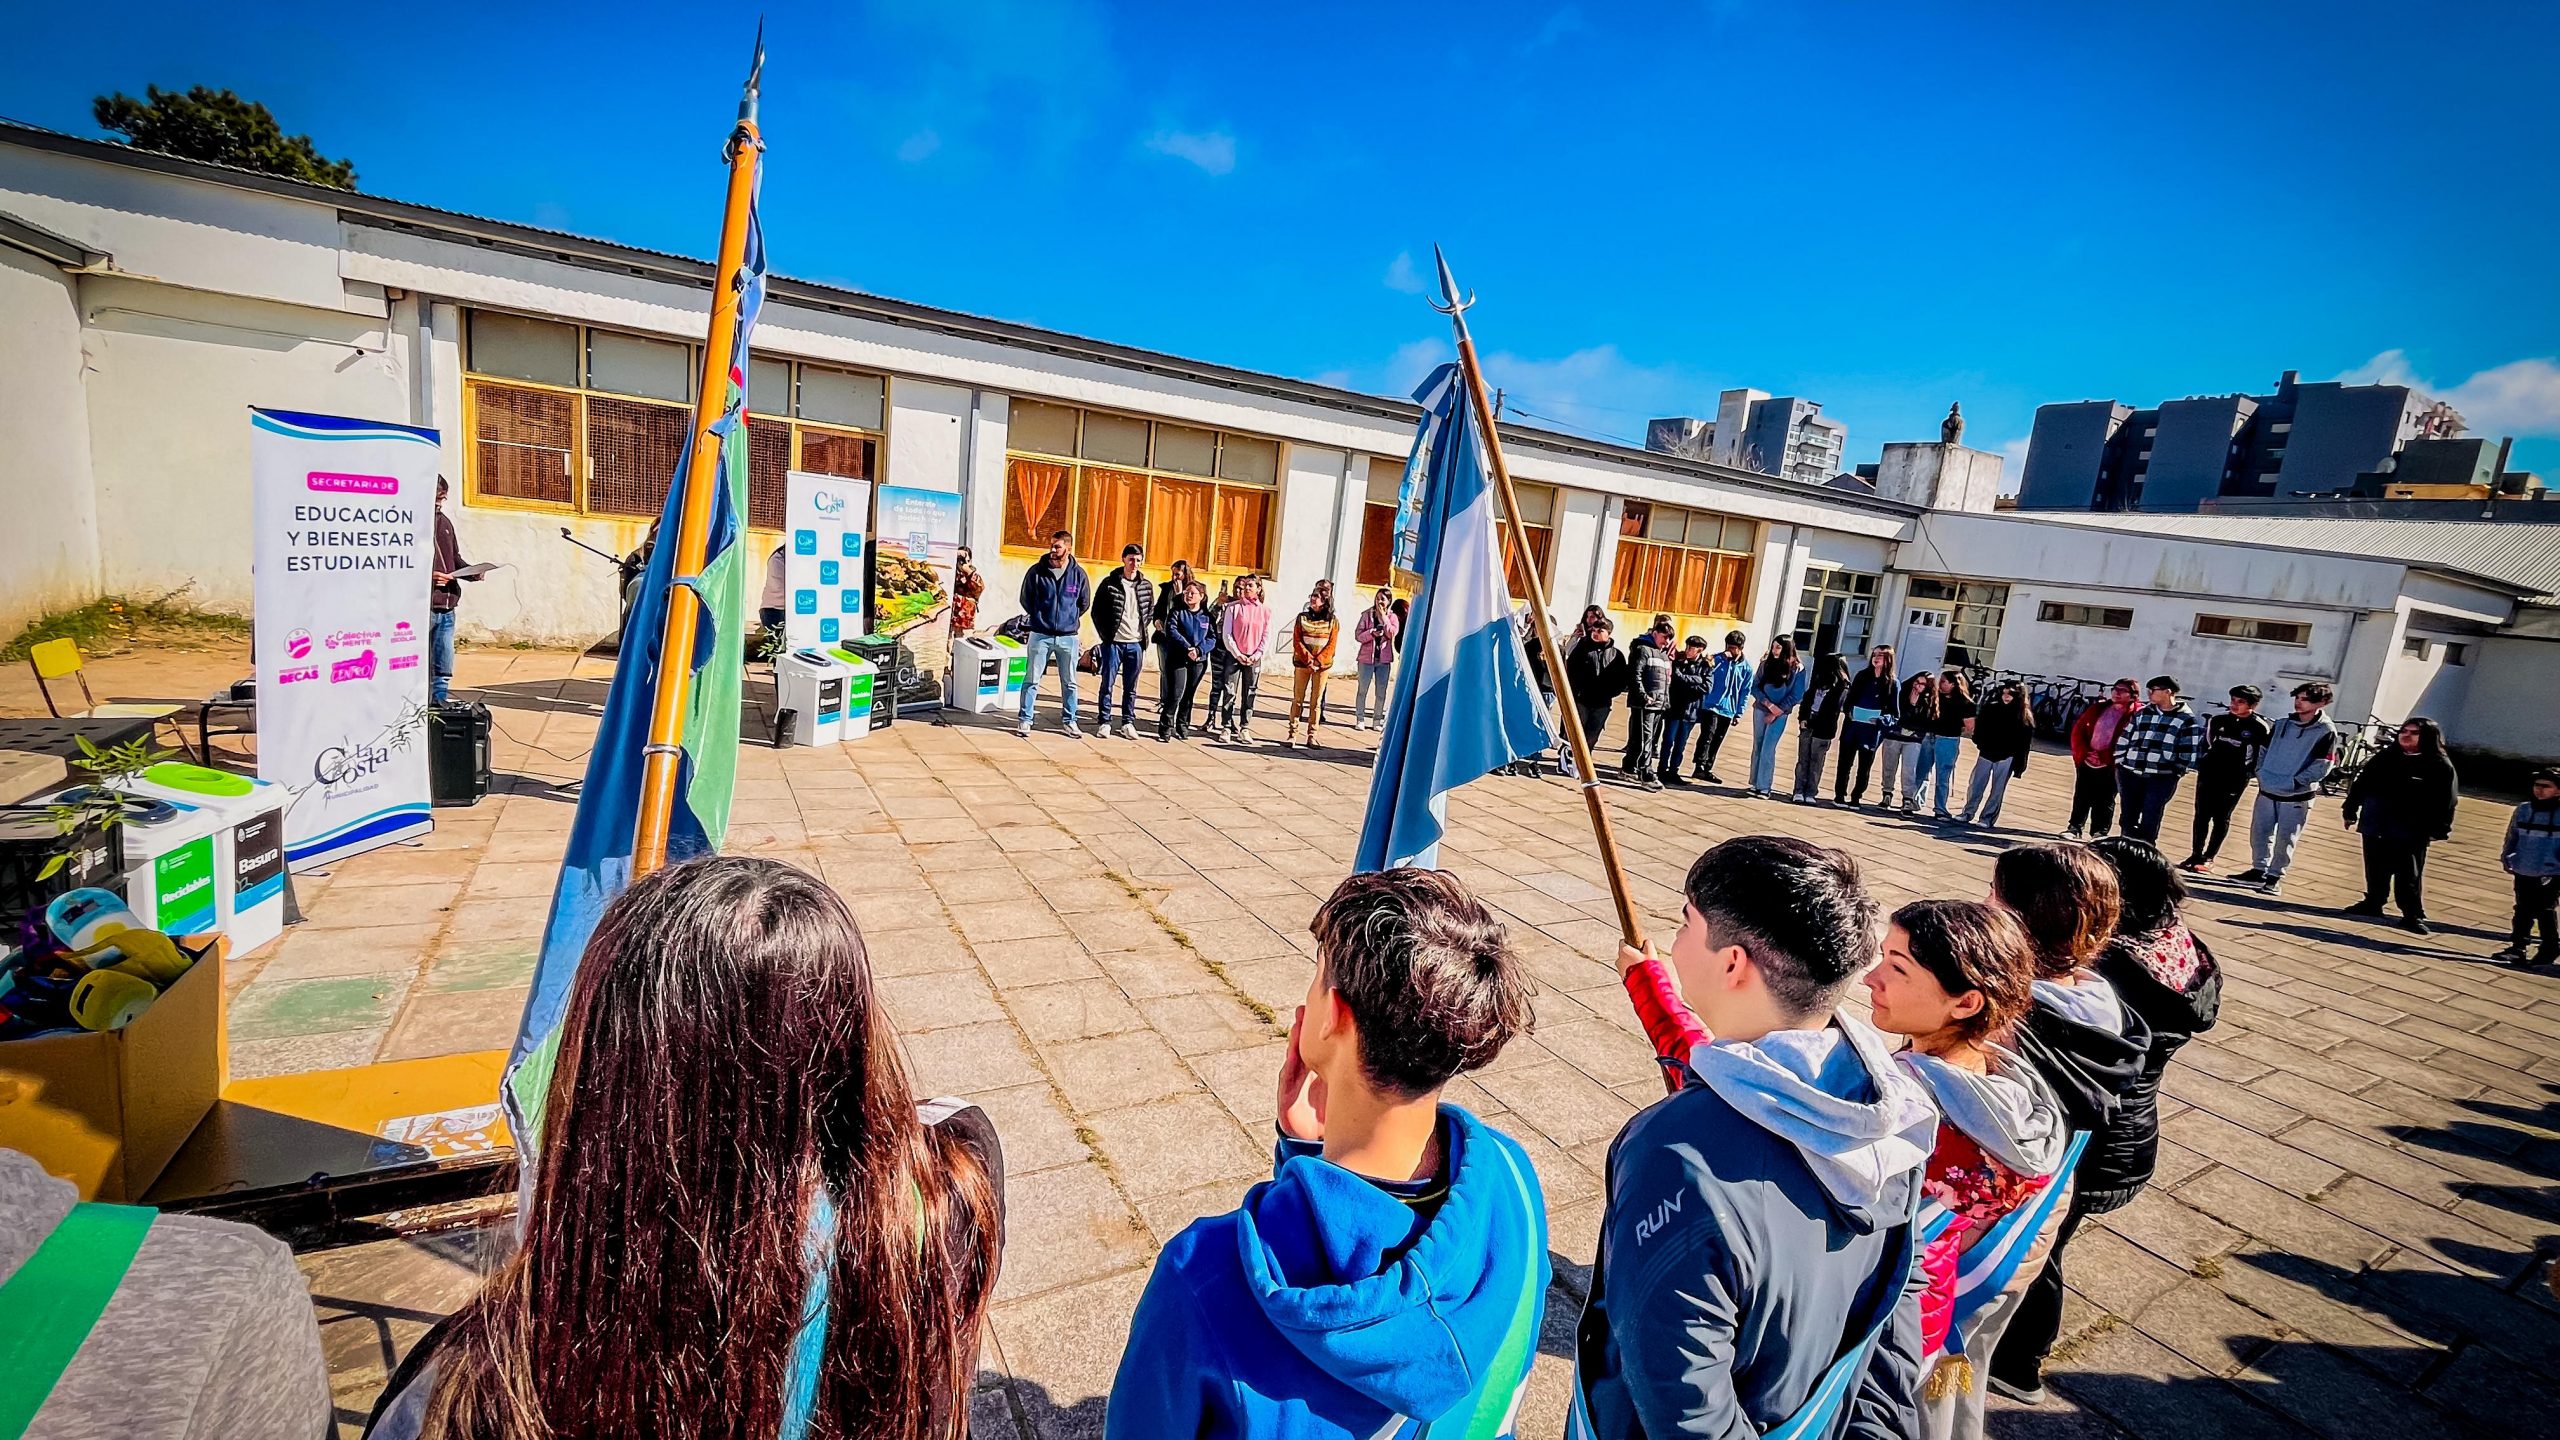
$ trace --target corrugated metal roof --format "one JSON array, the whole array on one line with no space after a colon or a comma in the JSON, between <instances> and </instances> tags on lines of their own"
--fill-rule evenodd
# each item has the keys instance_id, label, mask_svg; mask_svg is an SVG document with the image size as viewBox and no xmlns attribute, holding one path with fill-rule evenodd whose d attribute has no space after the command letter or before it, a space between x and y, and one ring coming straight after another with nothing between
<instances>
[{"instance_id":1,"label":"corrugated metal roof","mask_svg":"<svg viewBox=\"0 0 2560 1440\"><path fill-rule=\"evenodd\" d=\"M2454 521L2157 513L2097 513L2030 511L2013 513L2042 520L2389 560L2491 580L2539 598L2560 595L2560 523Z\"/></svg>"}]
</instances>

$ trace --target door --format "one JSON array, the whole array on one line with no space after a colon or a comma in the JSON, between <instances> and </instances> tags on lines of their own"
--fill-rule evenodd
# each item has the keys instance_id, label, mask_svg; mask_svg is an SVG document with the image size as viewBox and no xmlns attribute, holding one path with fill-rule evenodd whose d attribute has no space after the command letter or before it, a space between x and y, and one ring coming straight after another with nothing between
<instances>
[{"instance_id":1,"label":"door","mask_svg":"<svg viewBox=\"0 0 2560 1440\"><path fill-rule=\"evenodd\" d=\"M1941 666L1946 652L1950 611L1915 606L1907 609L1900 640L1896 648L1898 674L1908 677L1937 671Z\"/></svg>"}]
</instances>

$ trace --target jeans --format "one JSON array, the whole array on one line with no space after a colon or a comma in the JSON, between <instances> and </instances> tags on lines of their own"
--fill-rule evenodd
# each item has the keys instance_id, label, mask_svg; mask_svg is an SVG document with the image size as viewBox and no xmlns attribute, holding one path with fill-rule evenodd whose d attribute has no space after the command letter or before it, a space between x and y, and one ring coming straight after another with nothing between
<instances>
[{"instance_id":1,"label":"jeans","mask_svg":"<svg viewBox=\"0 0 2560 1440\"><path fill-rule=\"evenodd\" d=\"M2271 882L2280 879L2290 867L2298 840L2306 826L2311 807L2311 799L2281 799L2268 796L2262 790L2253 806L2251 830L2253 868L2263 872Z\"/></svg>"},{"instance_id":2,"label":"jeans","mask_svg":"<svg viewBox=\"0 0 2560 1440\"><path fill-rule=\"evenodd\" d=\"M1815 736L1808 731L1799 736L1792 794L1805 799L1819 799L1822 787L1822 779L1828 756L1835 743L1834 739Z\"/></svg>"},{"instance_id":3,"label":"jeans","mask_svg":"<svg viewBox=\"0 0 2560 1440\"><path fill-rule=\"evenodd\" d=\"M1260 665L1240 665L1230 653L1222 648L1213 654L1210 667L1211 691L1208 725L1211 730L1243 734L1248 732L1258 698Z\"/></svg>"},{"instance_id":4,"label":"jeans","mask_svg":"<svg viewBox=\"0 0 2560 1440\"><path fill-rule=\"evenodd\" d=\"M1702 778L1712 774L1718 751L1733 723L1734 717L1701 708L1698 719L1698 736L1694 761L1695 772Z\"/></svg>"},{"instance_id":5,"label":"jeans","mask_svg":"<svg viewBox=\"0 0 2560 1440\"><path fill-rule=\"evenodd\" d=\"M1880 741L1878 749L1878 764L1881 771L1880 802L1889 807L1897 803L1897 795L1906 802L1916 798L1916 771L1918 758L1926 748L1924 741L1899 739L1888 736Z\"/></svg>"},{"instance_id":6,"label":"jeans","mask_svg":"<svg viewBox=\"0 0 2560 1440\"><path fill-rule=\"evenodd\" d=\"M1675 707L1667 713L1657 775L1668 781L1676 776L1691 735L1699 723L1697 708L1692 706Z\"/></svg>"},{"instance_id":7,"label":"jeans","mask_svg":"<svg viewBox=\"0 0 2560 1440\"><path fill-rule=\"evenodd\" d=\"M2406 840L2370 835L2362 837L2366 892L2361 903L2368 908L2380 910L2387 898L2394 898L2403 917L2412 920L2424 919L2423 872L2430 840Z\"/></svg>"},{"instance_id":8,"label":"jeans","mask_svg":"<svg viewBox=\"0 0 2560 1440\"><path fill-rule=\"evenodd\" d=\"M2560 876L2538 876L2513 875L2515 905L2511 928L2511 943L2520 950L2539 929L2539 949L2545 953L2560 951Z\"/></svg>"},{"instance_id":9,"label":"jeans","mask_svg":"<svg viewBox=\"0 0 2560 1440\"><path fill-rule=\"evenodd\" d=\"M1638 708L1629 711L1630 737L1623 771L1629 779L1641 780L1657 778L1667 710Z\"/></svg>"},{"instance_id":10,"label":"jeans","mask_svg":"<svg viewBox=\"0 0 2560 1440\"><path fill-rule=\"evenodd\" d=\"M456 612L451 610L432 610L430 616L429 635L430 703L441 704L449 700L456 658L455 627Z\"/></svg>"},{"instance_id":11,"label":"jeans","mask_svg":"<svg viewBox=\"0 0 2560 1440\"><path fill-rule=\"evenodd\" d=\"M1755 704L1751 712L1753 743L1750 790L1756 795L1768 795L1774 788L1778 746L1791 717L1783 712L1774 718L1768 717L1764 709Z\"/></svg>"},{"instance_id":12,"label":"jeans","mask_svg":"<svg viewBox=\"0 0 2560 1440\"><path fill-rule=\"evenodd\" d=\"M1370 662L1358 662L1357 683L1355 693L1355 724L1374 720L1382 724L1391 692L1392 661Z\"/></svg>"},{"instance_id":13,"label":"jeans","mask_svg":"<svg viewBox=\"0 0 2560 1440\"><path fill-rule=\"evenodd\" d=\"M2248 789L2249 777L2245 772L2236 777L2199 774L2192 831L2193 847L2191 854L2193 858L2209 861L2215 857L2228 835L2232 815L2240 798Z\"/></svg>"},{"instance_id":14,"label":"jeans","mask_svg":"<svg viewBox=\"0 0 2560 1440\"><path fill-rule=\"evenodd\" d=\"M1138 679L1144 663L1144 645L1140 642L1106 642L1098 646L1100 682L1097 704L1098 722L1106 727L1110 722L1113 686L1116 677L1120 686L1120 724L1133 727L1134 706Z\"/></svg>"},{"instance_id":15,"label":"jeans","mask_svg":"<svg viewBox=\"0 0 2560 1440\"><path fill-rule=\"evenodd\" d=\"M1933 812L1937 817L1947 818L1951 815L1953 775L1961 746L1961 737L1932 735L1920 742L1916 751L1911 782L1905 800L1906 808L1916 808L1924 790L1934 794Z\"/></svg>"},{"instance_id":16,"label":"jeans","mask_svg":"<svg viewBox=\"0 0 2560 1440\"><path fill-rule=\"evenodd\" d=\"M1882 730L1880 725L1852 721L1844 723L1833 786L1835 800L1844 803L1862 803L1869 782ZM1854 788L1848 781L1853 763L1858 774Z\"/></svg>"},{"instance_id":17,"label":"jeans","mask_svg":"<svg viewBox=\"0 0 2560 1440\"><path fill-rule=\"evenodd\" d=\"M1032 632L1025 637L1026 677L1019 709L1019 723L1027 727L1032 723L1040 680L1053 659L1059 669L1061 718L1064 725L1073 726L1077 723L1079 701L1077 672L1078 648L1076 635L1054 635Z\"/></svg>"},{"instance_id":18,"label":"jeans","mask_svg":"<svg viewBox=\"0 0 2560 1440\"><path fill-rule=\"evenodd\" d=\"M1995 760L1978 755L1971 772L1961 814L1966 822L1996 826L2014 762L2008 759Z\"/></svg>"},{"instance_id":19,"label":"jeans","mask_svg":"<svg viewBox=\"0 0 2560 1440\"><path fill-rule=\"evenodd\" d=\"M1159 738L1189 739L1192 708L1207 662L1188 658L1186 650L1167 648L1159 651L1160 714L1157 729Z\"/></svg>"},{"instance_id":20,"label":"jeans","mask_svg":"<svg viewBox=\"0 0 2560 1440\"><path fill-rule=\"evenodd\" d=\"M2181 776L2175 773L2149 774L2126 770L2120 764L2117 768L2117 781L2121 805L2120 834L2156 844L2165 812L2177 789Z\"/></svg>"},{"instance_id":21,"label":"jeans","mask_svg":"<svg viewBox=\"0 0 2560 1440\"><path fill-rule=\"evenodd\" d=\"M2084 833L2093 838L2104 837L2112 827L2116 811L2117 791L2116 773L2112 766L2094 767L2075 762L2072 810L2068 828L2074 834Z\"/></svg>"}]
</instances>

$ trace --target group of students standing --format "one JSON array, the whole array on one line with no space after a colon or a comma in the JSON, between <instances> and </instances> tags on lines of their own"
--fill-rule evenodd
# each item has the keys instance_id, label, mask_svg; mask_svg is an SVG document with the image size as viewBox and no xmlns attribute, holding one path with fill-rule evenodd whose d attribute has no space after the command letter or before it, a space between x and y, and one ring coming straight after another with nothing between
<instances>
[{"instance_id":1,"label":"group of students standing","mask_svg":"<svg viewBox=\"0 0 2560 1440\"><path fill-rule=\"evenodd\" d=\"M1151 643L1159 659L1156 740L1191 740L1194 707L1205 676L1209 692L1203 739L1250 746L1264 664L1285 637L1292 680L1282 745L1314 744L1326 717L1326 694L1338 648L1347 636L1357 653L1354 729L1374 729L1384 724L1392 665L1400 648L1405 611L1385 588L1375 592L1371 605L1347 621L1337 612L1331 580L1316 581L1303 608L1283 623L1265 603L1265 579L1251 574L1220 582L1213 595L1186 560L1176 560L1162 586L1143 571L1144 547L1124 546L1121 564L1097 581L1073 558L1071 532L1059 531L1023 578L1019 599L1027 666L1015 733L1031 735L1041 678L1055 664L1062 734L1081 739L1078 668L1084 626L1090 617L1099 681L1100 735L1137 739L1136 687Z\"/></svg>"},{"instance_id":2,"label":"group of students standing","mask_svg":"<svg viewBox=\"0 0 2560 1440\"><path fill-rule=\"evenodd\" d=\"M1924 900L1884 915L1849 855L1791 837L1741 836L1705 851L1684 876L1681 924L1667 951L1622 950L1624 988L1664 1068L1668 1096L1631 1118L1610 1148L1596 1267L1577 1323L1569 1436L1606 1440L1681 1434L1979 1438L1988 1389L2033 1403L2060 1323L2064 1254L2085 1220L2128 1203L2152 1175L2160 1075L2181 1044L2214 1021L2221 978L2214 954L2179 918L2179 874L2147 843L2127 838L2011 849L1984 900ZM381 1440L562 1434L948 1437L961 1426L1004 1243L1003 1158L994 1126L974 1107L913 1097L856 922L825 883L776 861L717 856L656 871L614 901L594 934L571 995L519 1243L473 1299L419 1343L391 1380L366 1433ZM1400 869L1350 876L1315 913L1316 966L1276 1071L1272 1178L1171 1240L1138 1302L1103 1422L1114 1440L1207 1436L1308 1440L1512 1432L1550 1296L1548 1217L1529 1154L1443 1093L1531 1029L1531 980L1495 915L1448 872ZM1841 1008L1863 982L1874 1023Z\"/></svg>"}]
</instances>

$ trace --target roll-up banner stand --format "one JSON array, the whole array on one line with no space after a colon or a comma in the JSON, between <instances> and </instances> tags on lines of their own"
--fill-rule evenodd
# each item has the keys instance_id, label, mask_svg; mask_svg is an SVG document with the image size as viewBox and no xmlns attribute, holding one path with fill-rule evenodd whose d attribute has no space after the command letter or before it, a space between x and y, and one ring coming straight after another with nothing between
<instances>
[{"instance_id":1,"label":"roll-up banner stand","mask_svg":"<svg viewBox=\"0 0 2560 1440\"><path fill-rule=\"evenodd\" d=\"M253 586L260 778L282 785L293 798L285 813L285 855L291 869L305 870L432 829L425 725L434 504L440 449L437 432L389 423L252 408Z\"/></svg>"},{"instance_id":2,"label":"roll-up banner stand","mask_svg":"<svg viewBox=\"0 0 2560 1440\"><path fill-rule=\"evenodd\" d=\"M787 650L824 649L868 634L867 553L871 490L870 482L799 471L786 472L785 646Z\"/></svg>"},{"instance_id":3,"label":"roll-up banner stand","mask_svg":"<svg viewBox=\"0 0 2560 1440\"><path fill-rule=\"evenodd\" d=\"M961 526L961 497L956 493L886 485L880 490L874 552L876 622L879 633L898 639L900 674L880 677L884 695L893 694L900 714L941 708L947 676L953 662L952 596Z\"/></svg>"}]
</instances>

